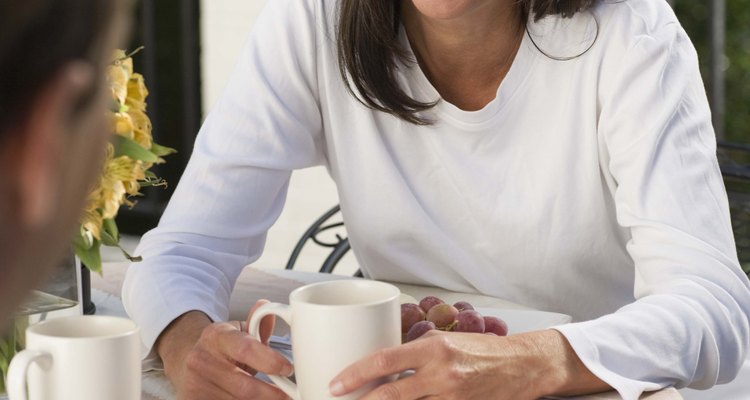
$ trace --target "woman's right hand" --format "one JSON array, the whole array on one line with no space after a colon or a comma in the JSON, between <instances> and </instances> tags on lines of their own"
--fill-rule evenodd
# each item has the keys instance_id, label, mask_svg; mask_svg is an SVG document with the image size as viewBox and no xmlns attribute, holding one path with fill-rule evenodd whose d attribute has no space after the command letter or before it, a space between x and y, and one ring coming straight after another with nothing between
<instances>
[{"instance_id":1,"label":"woman's right hand","mask_svg":"<svg viewBox=\"0 0 750 400\"><path fill-rule=\"evenodd\" d=\"M292 366L286 359L266 345L275 324L273 318L264 318L260 327L262 342L251 337L246 331L246 323L238 322L212 323L206 315L197 311L192 311L178 318L163 332L157 344L157 350L164 361L165 372L175 387L179 400L215 399L287 399L286 394L273 385L254 378L256 370L267 374L287 376L292 373ZM250 315L266 301L261 300L250 310Z\"/></svg>"}]
</instances>

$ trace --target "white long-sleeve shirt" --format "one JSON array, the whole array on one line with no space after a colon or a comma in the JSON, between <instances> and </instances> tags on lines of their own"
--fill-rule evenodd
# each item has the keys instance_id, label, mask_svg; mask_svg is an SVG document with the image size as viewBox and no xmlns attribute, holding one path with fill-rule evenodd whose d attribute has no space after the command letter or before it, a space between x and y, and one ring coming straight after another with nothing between
<instances>
[{"instance_id":1,"label":"white long-sleeve shirt","mask_svg":"<svg viewBox=\"0 0 750 400\"><path fill-rule=\"evenodd\" d=\"M272 0L259 18L226 90L200 130L191 161L157 229L145 235L138 250L145 260L131 266L122 292L128 313L138 322L148 348L172 319L190 310L201 310L214 320L227 319L230 293L241 268L259 258L267 232L282 210L291 170L324 164L336 182L350 242L362 270L371 278L429 285L499 297L536 308L570 314L576 322L559 328L588 368L630 400L644 391L671 385L704 388L733 379L750 346L750 283L738 266L725 191L715 155L715 138L694 48L665 1L650 0L607 1L571 19L552 17L530 24L517 55L494 100L478 111L468 113L444 101L426 114L435 124L416 126L363 106L347 93L337 64L335 38L336 2L331 0ZM401 64L396 76L407 94L430 102L440 97L416 63ZM408 40L402 28L400 41L408 49ZM584 53L568 62L555 59Z\"/></svg>"}]
</instances>

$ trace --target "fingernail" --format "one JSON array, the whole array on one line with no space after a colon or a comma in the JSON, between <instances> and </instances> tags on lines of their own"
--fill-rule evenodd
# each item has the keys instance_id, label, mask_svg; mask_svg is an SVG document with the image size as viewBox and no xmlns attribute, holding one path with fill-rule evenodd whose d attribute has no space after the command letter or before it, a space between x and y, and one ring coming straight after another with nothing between
<instances>
[{"instance_id":1,"label":"fingernail","mask_svg":"<svg viewBox=\"0 0 750 400\"><path fill-rule=\"evenodd\" d=\"M329 386L330 391L333 396L339 396L343 394L344 394L344 387L341 381L336 380L332 382L331 381L330 388Z\"/></svg>"},{"instance_id":2,"label":"fingernail","mask_svg":"<svg viewBox=\"0 0 750 400\"><path fill-rule=\"evenodd\" d=\"M293 368L291 365L287 365L282 368L281 375L288 377L292 375L294 372Z\"/></svg>"}]
</instances>

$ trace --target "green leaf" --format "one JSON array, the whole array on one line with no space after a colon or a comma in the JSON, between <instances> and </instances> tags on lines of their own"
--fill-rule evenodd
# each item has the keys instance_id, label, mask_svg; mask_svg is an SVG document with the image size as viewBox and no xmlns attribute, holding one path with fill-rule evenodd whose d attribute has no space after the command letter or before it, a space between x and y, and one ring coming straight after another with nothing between
<instances>
[{"instance_id":1,"label":"green leaf","mask_svg":"<svg viewBox=\"0 0 750 400\"><path fill-rule=\"evenodd\" d=\"M102 241L104 245L110 246L114 246L118 244L120 239L119 232L118 228L114 219L104 219L103 222Z\"/></svg>"},{"instance_id":2,"label":"green leaf","mask_svg":"<svg viewBox=\"0 0 750 400\"><path fill-rule=\"evenodd\" d=\"M152 171L148 170L149 171L145 171L145 176L147 180L152 180L159 179L157 175Z\"/></svg>"},{"instance_id":3,"label":"green leaf","mask_svg":"<svg viewBox=\"0 0 750 400\"><path fill-rule=\"evenodd\" d=\"M0 364L4 361L8 361L13 354L15 349L15 331L9 330L6 336L0 338Z\"/></svg>"},{"instance_id":4,"label":"green leaf","mask_svg":"<svg viewBox=\"0 0 750 400\"><path fill-rule=\"evenodd\" d=\"M99 240L94 240L93 244L90 248L86 248L83 244L83 240L78 240L78 236L74 241L73 245L75 253L80 259L81 261L90 271L101 274L102 267L102 263L100 251L101 243Z\"/></svg>"},{"instance_id":5,"label":"green leaf","mask_svg":"<svg viewBox=\"0 0 750 400\"><path fill-rule=\"evenodd\" d=\"M101 243L106 246L117 246L118 244L118 240L112 236L108 231L102 230L101 235Z\"/></svg>"},{"instance_id":6,"label":"green leaf","mask_svg":"<svg viewBox=\"0 0 750 400\"><path fill-rule=\"evenodd\" d=\"M79 230L79 234L74 236L73 241L83 248L86 249L90 248L93 244L94 238L92 234L82 226L81 226Z\"/></svg>"},{"instance_id":7,"label":"green leaf","mask_svg":"<svg viewBox=\"0 0 750 400\"><path fill-rule=\"evenodd\" d=\"M161 157L176 153L177 153L177 150L175 149L164 146L162 146L156 143L152 143L152 147L151 147L150 151L157 156Z\"/></svg>"},{"instance_id":8,"label":"green leaf","mask_svg":"<svg viewBox=\"0 0 750 400\"><path fill-rule=\"evenodd\" d=\"M136 142L128 138L116 134L113 141L115 148L115 157L123 156L127 156L133 159L151 163L156 163L163 161L156 155L150 151L145 149Z\"/></svg>"},{"instance_id":9,"label":"green leaf","mask_svg":"<svg viewBox=\"0 0 750 400\"><path fill-rule=\"evenodd\" d=\"M85 239L84 234L85 230L82 227L79 234L74 235L72 242L73 243L74 249L80 248L84 250L86 250L92 246L93 246L93 240L91 243L87 242L86 237Z\"/></svg>"},{"instance_id":10,"label":"green leaf","mask_svg":"<svg viewBox=\"0 0 750 400\"><path fill-rule=\"evenodd\" d=\"M26 330L30 325L29 316L22 316L15 319L16 344L16 352L23 350L26 346Z\"/></svg>"}]
</instances>

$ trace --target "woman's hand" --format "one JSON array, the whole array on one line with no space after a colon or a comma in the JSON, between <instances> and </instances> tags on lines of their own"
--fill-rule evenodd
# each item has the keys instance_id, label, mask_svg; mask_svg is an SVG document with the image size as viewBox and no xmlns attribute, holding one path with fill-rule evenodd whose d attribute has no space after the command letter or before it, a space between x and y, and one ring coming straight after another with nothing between
<instances>
[{"instance_id":1,"label":"woman's hand","mask_svg":"<svg viewBox=\"0 0 750 400\"><path fill-rule=\"evenodd\" d=\"M211 323L204 313L192 312L184 315L177 320L162 334L157 348L165 363L165 372L175 387L178 399L185 400L196 399L288 399L286 395L275 386L259 380L252 376L258 371L265 373L286 376L291 374L292 366L285 358L268 347L267 343L273 330L274 320L272 316L264 318L260 328L263 344L248 335L246 322ZM251 314L266 301L258 301L249 313Z\"/></svg>"},{"instance_id":2,"label":"woman's hand","mask_svg":"<svg viewBox=\"0 0 750 400\"><path fill-rule=\"evenodd\" d=\"M377 378L412 370L414 374L396 381L379 386L364 396L361 400L409 400L435 397L442 399L535 399L544 395L556 393L562 394L587 393L607 390L608 386L590 373L583 365L559 332L550 330L508 337L500 337L481 334L431 331L418 340L399 346L379 351L355 363L340 373L331 383L332 394L338 396L348 393Z\"/></svg>"}]
</instances>

